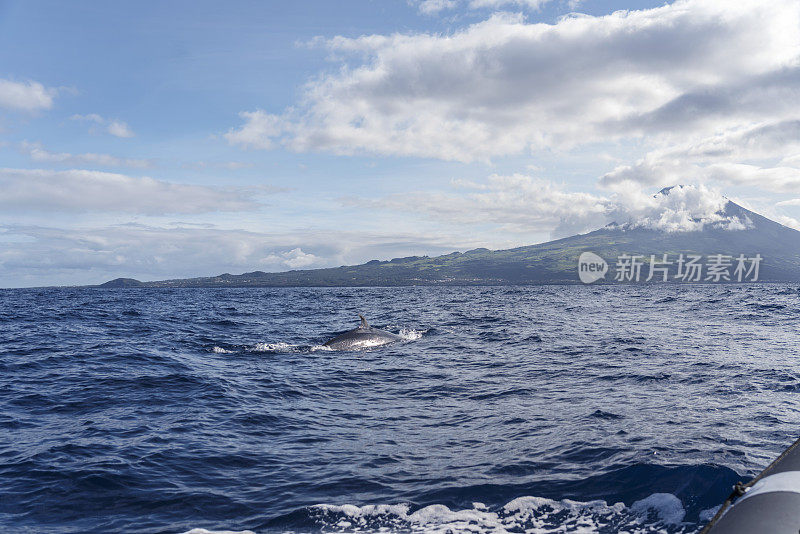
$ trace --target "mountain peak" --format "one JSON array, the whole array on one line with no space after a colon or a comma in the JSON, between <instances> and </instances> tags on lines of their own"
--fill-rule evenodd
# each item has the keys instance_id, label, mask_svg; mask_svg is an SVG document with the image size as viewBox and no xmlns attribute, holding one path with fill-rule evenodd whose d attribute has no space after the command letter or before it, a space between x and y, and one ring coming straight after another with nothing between
<instances>
[{"instance_id":1,"label":"mountain peak","mask_svg":"<svg viewBox=\"0 0 800 534\"><path fill-rule=\"evenodd\" d=\"M680 190L685 189L683 188L687 187L682 184L671 185L673 186L664 187L657 193L652 197L656 198L660 196L665 196L669 195L671 191L675 189Z\"/></svg>"}]
</instances>

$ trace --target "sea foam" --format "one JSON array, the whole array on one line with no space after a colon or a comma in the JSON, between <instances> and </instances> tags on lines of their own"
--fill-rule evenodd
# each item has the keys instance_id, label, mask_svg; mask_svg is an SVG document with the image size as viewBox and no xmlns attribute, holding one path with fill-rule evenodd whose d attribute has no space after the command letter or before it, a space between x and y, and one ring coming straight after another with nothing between
<instances>
[{"instance_id":1,"label":"sea foam","mask_svg":"<svg viewBox=\"0 0 800 534\"><path fill-rule=\"evenodd\" d=\"M443 504L433 504L412 512L408 504L358 506L321 504L311 508L311 513L321 530L336 532L405 532L448 533L452 532L495 533L525 532L529 534L539 534L567 532L586 533L603 531L639 534L671 531L692 532L698 526L682 522L686 512L680 500L672 494L656 493L636 502L629 507L622 503L609 504L601 500L583 502L566 499L558 500L528 496L516 498L497 510L489 510L483 503L473 503L473 509L452 510Z\"/></svg>"}]
</instances>

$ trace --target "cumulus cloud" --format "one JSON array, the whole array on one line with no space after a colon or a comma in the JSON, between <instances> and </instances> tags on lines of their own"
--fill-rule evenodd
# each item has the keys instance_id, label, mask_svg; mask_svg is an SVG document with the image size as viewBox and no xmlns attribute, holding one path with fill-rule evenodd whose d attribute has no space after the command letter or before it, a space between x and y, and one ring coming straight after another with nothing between
<instances>
[{"instance_id":1,"label":"cumulus cloud","mask_svg":"<svg viewBox=\"0 0 800 534\"><path fill-rule=\"evenodd\" d=\"M102 130L111 135L121 138L130 138L136 135L125 122L115 119L111 119L105 118L97 114L92 113L83 115L79 114L75 114L70 117L72 120L85 121L95 124L102 128Z\"/></svg>"},{"instance_id":2,"label":"cumulus cloud","mask_svg":"<svg viewBox=\"0 0 800 534\"><path fill-rule=\"evenodd\" d=\"M39 143L22 142L19 146L22 151L28 155L34 162L42 162L54 164L74 166L83 166L85 165L107 167L149 168L154 166L154 162L149 159L121 158L107 154L95 153L90 153L74 154L62 152L53 152L46 149Z\"/></svg>"},{"instance_id":3,"label":"cumulus cloud","mask_svg":"<svg viewBox=\"0 0 800 534\"><path fill-rule=\"evenodd\" d=\"M458 4L457 0L420 0L422 1L415 2L420 13L427 14L425 15L435 14L445 10L454 9Z\"/></svg>"},{"instance_id":4,"label":"cumulus cloud","mask_svg":"<svg viewBox=\"0 0 800 534\"><path fill-rule=\"evenodd\" d=\"M641 227L669 232L702 230L707 226L731 230L745 229L751 225L749 221L727 215L724 210L728 200L717 191L702 185L675 187L667 193L648 194L640 190L619 191L608 196L568 191L558 184L524 175L516 174L511 176L492 175L484 182L454 180L452 191L415 192L393 195L376 199L346 198L341 200L347 205L421 213L442 221L461 224L493 223L505 231L534 233L551 232L551 237L557 238L590 231L611 224L621 227Z\"/></svg>"},{"instance_id":5,"label":"cumulus cloud","mask_svg":"<svg viewBox=\"0 0 800 534\"><path fill-rule=\"evenodd\" d=\"M272 265L277 264L281 264L292 269L307 268L321 262L319 258L313 254L303 252L301 248L298 247L284 252L272 253L261 259L259 263L264 264L264 263Z\"/></svg>"},{"instance_id":6,"label":"cumulus cloud","mask_svg":"<svg viewBox=\"0 0 800 534\"><path fill-rule=\"evenodd\" d=\"M155 214L178 213L200 213L222 211L257 210L258 204L250 198L250 191L219 189L195 185L179 184L162 181L147 177L135 177L107 172L82 170L0 169L0 209L8 211L116 212Z\"/></svg>"},{"instance_id":7,"label":"cumulus cloud","mask_svg":"<svg viewBox=\"0 0 800 534\"><path fill-rule=\"evenodd\" d=\"M651 138L674 136L684 131L709 134L756 120L800 117L796 104L800 91L800 4L792 0L727 2L720 0L682 0L654 9L616 12L605 16L568 16L553 24L527 23L521 15L498 14L451 34L398 34L328 39L324 44L342 61L340 68L308 82L298 105L277 114L262 110L241 113L245 124L227 133L228 142L254 148L270 148L280 144L296 151L327 151L339 154L371 153L472 161L554 147L565 148L587 143L647 135Z\"/></svg>"},{"instance_id":8,"label":"cumulus cloud","mask_svg":"<svg viewBox=\"0 0 800 534\"><path fill-rule=\"evenodd\" d=\"M32 112L40 110L49 109L53 106L53 101L58 91L54 88L47 88L38 82L32 81L21 82L4 79L0 79L0 107L15 110Z\"/></svg>"},{"instance_id":9,"label":"cumulus cloud","mask_svg":"<svg viewBox=\"0 0 800 534\"><path fill-rule=\"evenodd\" d=\"M232 129L223 135L230 144L237 144L246 147L258 149L269 149L273 147L273 138L279 135L286 126L284 119L264 112L260 110L252 112L241 112L239 116L245 120L245 124L241 127L237 129Z\"/></svg>"},{"instance_id":10,"label":"cumulus cloud","mask_svg":"<svg viewBox=\"0 0 800 534\"><path fill-rule=\"evenodd\" d=\"M126 123L118 120L113 120L108 123L107 128L108 133L114 136L122 138L129 138L135 135Z\"/></svg>"}]
</instances>

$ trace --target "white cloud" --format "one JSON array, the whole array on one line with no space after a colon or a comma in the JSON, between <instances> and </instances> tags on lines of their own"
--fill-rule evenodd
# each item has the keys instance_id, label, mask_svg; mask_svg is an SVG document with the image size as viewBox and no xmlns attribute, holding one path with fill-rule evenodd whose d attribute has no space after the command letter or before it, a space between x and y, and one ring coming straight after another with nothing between
<instances>
[{"instance_id":1,"label":"white cloud","mask_svg":"<svg viewBox=\"0 0 800 534\"><path fill-rule=\"evenodd\" d=\"M246 122L241 128L229 130L224 136L229 143L257 149L269 149L273 147L272 138L278 136L286 126L285 121L281 118L259 110L252 112L241 112L240 115Z\"/></svg>"},{"instance_id":2,"label":"white cloud","mask_svg":"<svg viewBox=\"0 0 800 534\"><path fill-rule=\"evenodd\" d=\"M284 252L272 253L258 261L259 263L272 265L277 264L281 264L291 269L307 268L317 263L322 263L318 257L313 254L306 253L299 247Z\"/></svg>"},{"instance_id":3,"label":"white cloud","mask_svg":"<svg viewBox=\"0 0 800 534\"><path fill-rule=\"evenodd\" d=\"M781 165L795 167L800 167L800 152L799 154L795 154L781 158L780 163Z\"/></svg>"},{"instance_id":4,"label":"white cloud","mask_svg":"<svg viewBox=\"0 0 800 534\"><path fill-rule=\"evenodd\" d=\"M80 114L75 114L70 117L72 120L87 121L101 126L105 132L116 137L123 138L130 138L136 135L125 122L115 119L108 119L94 113L82 115Z\"/></svg>"},{"instance_id":5,"label":"white cloud","mask_svg":"<svg viewBox=\"0 0 800 534\"><path fill-rule=\"evenodd\" d=\"M530 24L520 16L500 14L449 35L431 34L370 35L353 39L336 36L325 43L343 61L340 68L308 82L298 105L277 114L262 110L242 113L244 125L227 133L228 142L254 148L270 148L279 143L295 151L326 151L338 154L368 153L472 161L548 148L567 148L586 143L647 135L651 143L672 136L703 135L753 122L800 117L796 104L800 96L800 4L792 0L727 2L720 0L680 0L662 7L637 11L622 11L600 17L582 15L563 18L555 24Z\"/></svg>"},{"instance_id":6,"label":"white cloud","mask_svg":"<svg viewBox=\"0 0 800 534\"><path fill-rule=\"evenodd\" d=\"M425 15L436 14L444 10L454 9L459 3L455 0L422 0L417 3L418 10Z\"/></svg>"},{"instance_id":7,"label":"white cloud","mask_svg":"<svg viewBox=\"0 0 800 534\"><path fill-rule=\"evenodd\" d=\"M796 219L789 216L783 215L779 215L775 218L776 222L777 222L783 225L800 231L800 222Z\"/></svg>"},{"instance_id":8,"label":"white cloud","mask_svg":"<svg viewBox=\"0 0 800 534\"><path fill-rule=\"evenodd\" d=\"M516 174L511 176L492 175L484 183L455 180L451 192L432 191L397 194L377 199L361 198L346 198L342 200L346 205L377 209L422 213L432 218L450 223L475 225L487 223L496 225L505 232L536 234L551 231L551 237L558 238L594 230L611 223L633 227L642 227L670 232L702 230L706 225L727 229L742 229L748 226L748 222L724 214L723 210L728 200L715 190L702 186L674 187L669 194L648 194L638 190L619 191L608 196L566 191L562 186L528 176Z\"/></svg>"},{"instance_id":9,"label":"white cloud","mask_svg":"<svg viewBox=\"0 0 800 534\"><path fill-rule=\"evenodd\" d=\"M737 163L720 163L706 168L708 181L720 182L735 185L750 186L773 191L794 193L800 189L800 169L789 167L766 167Z\"/></svg>"},{"instance_id":10,"label":"white cloud","mask_svg":"<svg viewBox=\"0 0 800 534\"><path fill-rule=\"evenodd\" d=\"M609 216L619 225L660 230L670 232L700 231L707 227L711 227L728 230L741 230L752 227L752 220L734 215L729 215L724 211L729 200L718 192L703 186L689 186L674 186L667 191L654 195L645 195L639 191L626 195L617 195L612 205Z\"/></svg>"},{"instance_id":11,"label":"white cloud","mask_svg":"<svg viewBox=\"0 0 800 534\"><path fill-rule=\"evenodd\" d=\"M113 120L108 124L107 129L108 133L114 136L122 138L129 138L135 135L126 123L118 120Z\"/></svg>"},{"instance_id":12,"label":"white cloud","mask_svg":"<svg viewBox=\"0 0 800 534\"><path fill-rule=\"evenodd\" d=\"M47 88L40 83L34 81L20 82L4 79L0 79L0 107L14 110L27 111L36 111L52 108L54 98L58 91L53 88Z\"/></svg>"},{"instance_id":13,"label":"white cloud","mask_svg":"<svg viewBox=\"0 0 800 534\"><path fill-rule=\"evenodd\" d=\"M84 170L0 169L0 209L7 211L119 212L153 214L253 210L259 205L249 198L249 191L217 189L203 186L171 183L146 177L133 177L121 174Z\"/></svg>"},{"instance_id":14,"label":"white cloud","mask_svg":"<svg viewBox=\"0 0 800 534\"><path fill-rule=\"evenodd\" d=\"M20 149L31 157L32 161L50 163L63 165L78 166L89 165L93 166L110 167L149 168L154 166L154 161L147 159L121 158L106 154L90 153L76 154L51 152L47 150L39 143L21 142Z\"/></svg>"},{"instance_id":15,"label":"white cloud","mask_svg":"<svg viewBox=\"0 0 800 534\"><path fill-rule=\"evenodd\" d=\"M764 190L776 192L797 192L800 188L800 167L796 158L783 155L800 150L800 119L791 118L781 120L726 129L709 137L695 136L687 141L652 150L634 164L620 165L600 178L601 184L612 188L631 183L654 186L664 186L687 181L758 187Z\"/></svg>"}]
</instances>

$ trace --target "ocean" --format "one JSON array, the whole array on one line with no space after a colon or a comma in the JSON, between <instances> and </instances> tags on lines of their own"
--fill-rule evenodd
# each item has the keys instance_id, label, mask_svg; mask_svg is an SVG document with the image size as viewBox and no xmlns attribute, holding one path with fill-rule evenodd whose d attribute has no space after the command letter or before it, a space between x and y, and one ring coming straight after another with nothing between
<instances>
[{"instance_id":1,"label":"ocean","mask_svg":"<svg viewBox=\"0 0 800 534\"><path fill-rule=\"evenodd\" d=\"M696 532L730 492L731 486L758 473L800 434L800 287L774 284L700 285L640 285L610 286L185 289L25 289L0 291L0 530L27 533L243 531L264 532ZM401 334L403 342L359 352L331 352L320 345L334 335L357 326L360 312L375 326Z\"/></svg>"}]
</instances>

